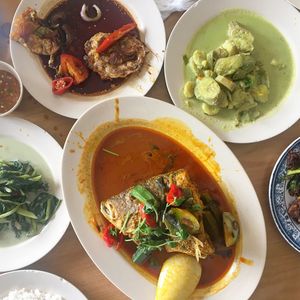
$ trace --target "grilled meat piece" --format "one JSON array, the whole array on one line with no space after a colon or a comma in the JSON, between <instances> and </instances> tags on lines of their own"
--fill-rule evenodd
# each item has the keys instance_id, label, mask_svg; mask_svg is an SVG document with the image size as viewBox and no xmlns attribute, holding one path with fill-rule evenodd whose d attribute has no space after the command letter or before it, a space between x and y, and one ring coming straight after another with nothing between
<instances>
[{"instance_id":1,"label":"grilled meat piece","mask_svg":"<svg viewBox=\"0 0 300 300\"><path fill-rule=\"evenodd\" d=\"M300 224L300 197L299 197L291 203L288 209L288 213L291 218L299 224Z\"/></svg>"},{"instance_id":2,"label":"grilled meat piece","mask_svg":"<svg viewBox=\"0 0 300 300\"><path fill-rule=\"evenodd\" d=\"M85 51L87 55L85 59L90 69L99 74L101 79L106 80L117 78L124 78L136 72L140 69L144 62L146 54L146 47L139 39L131 35L126 35L104 52L99 54L96 50L98 46L108 35L108 33L99 32L90 38L85 44Z\"/></svg>"},{"instance_id":3,"label":"grilled meat piece","mask_svg":"<svg viewBox=\"0 0 300 300\"><path fill-rule=\"evenodd\" d=\"M100 208L101 212L107 220L120 230L127 220L126 226L123 231L124 234L132 237L134 231L138 226L140 217L139 210L140 202L131 195L132 188L130 188L125 191L106 200L101 201ZM183 190L189 190L193 204L198 204L203 207L203 205L196 187L191 181L188 174L184 169L181 169L176 171L153 177L139 184L150 191L155 197L155 198L165 204L166 193L169 189L171 183L174 183ZM179 241L175 247L166 247L167 252L179 252L194 256L198 259L203 258L214 253L214 248L209 238L204 229L201 213L197 213L196 216L200 225L200 231L195 235L191 235L185 240Z\"/></svg>"},{"instance_id":4,"label":"grilled meat piece","mask_svg":"<svg viewBox=\"0 0 300 300\"><path fill-rule=\"evenodd\" d=\"M298 151L294 150L290 151L289 150L287 157L287 169L289 170L293 170L299 168L300 168L300 153Z\"/></svg>"},{"instance_id":5,"label":"grilled meat piece","mask_svg":"<svg viewBox=\"0 0 300 300\"><path fill-rule=\"evenodd\" d=\"M40 55L51 55L55 53L59 50L60 46L60 39L59 34L57 30L53 30L44 25L41 19L38 18L36 11L28 7L21 15L17 17L13 25L11 34L11 38L21 44L25 47L29 49L34 53Z\"/></svg>"}]
</instances>

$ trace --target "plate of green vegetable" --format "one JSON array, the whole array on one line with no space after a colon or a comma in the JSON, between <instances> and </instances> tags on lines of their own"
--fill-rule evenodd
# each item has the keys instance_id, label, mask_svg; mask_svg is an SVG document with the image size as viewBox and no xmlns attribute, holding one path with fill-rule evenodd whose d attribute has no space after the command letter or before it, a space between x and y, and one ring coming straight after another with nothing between
<instances>
[{"instance_id":1,"label":"plate of green vegetable","mask_svg":"<svg viewBox=\"0 0 300 300\"><path fill-rule=\"evenodd\" d=\"M62 150L58 143L45 131L33 124L24 120L16 118L2 118L0 122L0 258L1 262L0 272L7 271L24 267L38 260L50 251L62 237L69 224L69 218L62 196L60 184L61 174L60 170Z\"/></svg>"},{"instance_id":2,"label":"plate of green vegetable","mask_svg":"<svg viewBox=\"0 0 300 300\"><path fill-rule=\"evenodd\" d=\"M300 17L298 12L284 0L248 1L228 0L222 1L212 0L203 0L196 3L179 20L170 36L166 52L165 67L165 74L168 90L173 101L176 105L195 116L203 122L225 141L239 143L256 142L270 138L284 131L297 121L300 116L300 111L292 108L297 107L300 90L298 73L300 46L296 43L300 29Z\"/></svg>"}]
</instances>

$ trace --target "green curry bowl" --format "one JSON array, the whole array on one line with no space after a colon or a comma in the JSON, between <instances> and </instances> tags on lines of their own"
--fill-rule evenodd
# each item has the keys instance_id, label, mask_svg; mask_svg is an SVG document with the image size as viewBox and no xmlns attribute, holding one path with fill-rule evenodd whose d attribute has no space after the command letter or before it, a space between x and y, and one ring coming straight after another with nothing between
<instances>
[{"instance_id":1,"label":"green curry bowl","mask_svg":"<svg viewBox=\"0 0 300 300\"><path fill-rule=\"evenodd\" d=\"M191 7L181 18L171 34L167 48L165 64L165 74L168 90L174 103L199 119L212 129L225 141L240 143L254 142L270 138L284 131L299 119L300 113L298 98L300 92L299 77L298 73L299 65L300 46L297 42L300 29L300 17L297 11L284 0L249 1L227 0L223 1L211 0L202 0Z\"/></svg>"}]
</instances>

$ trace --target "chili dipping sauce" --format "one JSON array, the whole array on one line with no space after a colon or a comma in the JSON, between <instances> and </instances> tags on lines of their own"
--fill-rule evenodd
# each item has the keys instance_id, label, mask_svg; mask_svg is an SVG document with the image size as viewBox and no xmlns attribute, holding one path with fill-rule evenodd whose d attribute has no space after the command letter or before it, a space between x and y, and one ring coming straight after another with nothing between
<instances>
[{"instance_id":1,"label":"chili dipping sauce","mask_svg":"<svg viewBox=\"0 0 300 300\"><path fill-rule=\"evenodd\" d=\"M12 109L17 102L20 96L20 86L19 82L15 77L14 75L9 72L4 70L0 70L0 113L4 113Z\"/></svg>"}]
</instances>

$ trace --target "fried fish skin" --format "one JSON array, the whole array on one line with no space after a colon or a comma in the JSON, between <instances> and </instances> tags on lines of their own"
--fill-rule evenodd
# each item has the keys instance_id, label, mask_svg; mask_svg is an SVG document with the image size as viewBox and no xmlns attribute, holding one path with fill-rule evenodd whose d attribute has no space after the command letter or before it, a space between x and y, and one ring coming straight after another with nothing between
<instances>
[{"instance_id":1,"label":"fried fish skin","mask_svg":"<svg viewBox=\"0 0 300 300\"><path fill-rule=\"evenodd\" d=\"M42 24L41 19L38 18L37 13L34 9L28 7L21 15L17 17L12 27L11 38L30 50L34 53L40 55L53 55L59 50L60 46L60 39L58 31L50 28Z\"/></svg>"}]
</instances>

